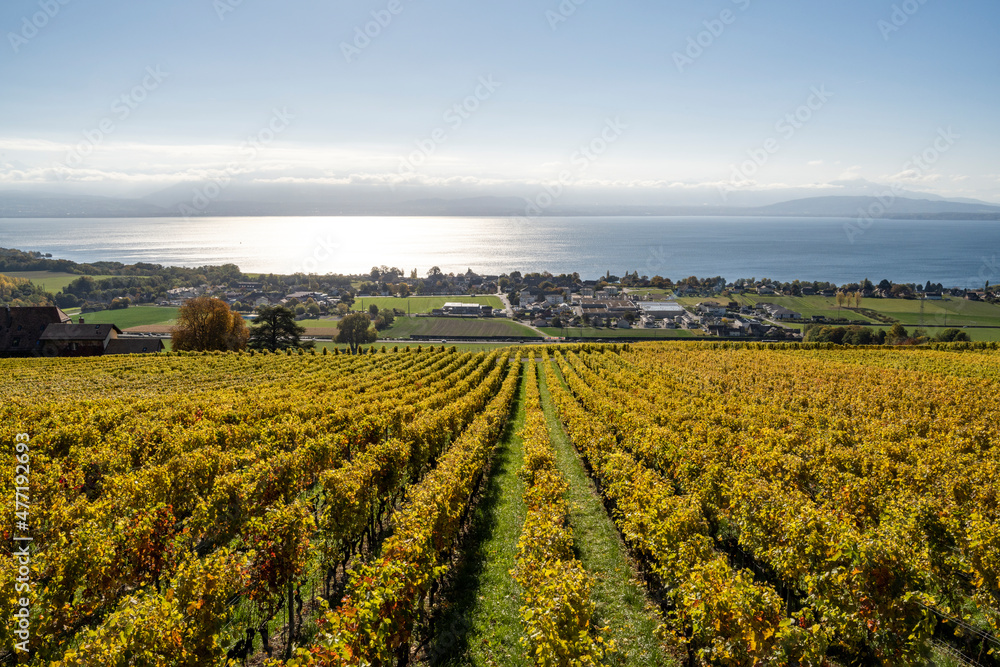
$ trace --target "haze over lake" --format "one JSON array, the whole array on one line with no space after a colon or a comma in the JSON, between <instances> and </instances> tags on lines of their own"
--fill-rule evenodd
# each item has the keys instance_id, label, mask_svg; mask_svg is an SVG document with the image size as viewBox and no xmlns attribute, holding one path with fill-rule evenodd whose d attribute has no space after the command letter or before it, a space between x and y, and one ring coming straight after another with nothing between
<instances>
[{"instance_id":1,"label":"haze over lake","mask_svg":"<svg viewBox=\"0 0 1000 667\"><path fill-rule=\"evenodd\" d=\"M690 217L635 218L571 217L538 219L423 217L263 217L259 218L45 219L0 219L0 245L82 262L102 261L143 262L190 267L234 263L247 272L367 273L375 265L397 266L407 272L416 267L421 276L435 264L446 272L506 273L512 271L578 272L585 279L631 271L676 279L694 275L705 277L823 280L840 283L887 278L895 282L940 282L948 286L981 287L985 281L1000 282L1000 222L877 220L860 235L847 233L844 225L857 225L857 220L832 218Z\"/></svg>"}]
</instances>

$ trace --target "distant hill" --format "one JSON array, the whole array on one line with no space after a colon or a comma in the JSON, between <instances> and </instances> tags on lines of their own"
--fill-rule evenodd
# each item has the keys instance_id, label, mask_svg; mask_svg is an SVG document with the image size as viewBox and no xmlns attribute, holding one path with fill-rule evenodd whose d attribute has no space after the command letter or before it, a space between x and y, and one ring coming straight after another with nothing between
<instances>
[{"instance_id":1,"label":"distant hill","mask_svg":"<svg viewBox=\"0 0 1000 667\"><path fill-rule=\"evenodd\" d=\"M146 217L170 215L171 213L160 207L135 199L119 199L106 197L17 192L0 192L0 218L50 218L73 217Z\"/></svg>"},{"instance_id":2,"label":"distant hill","mask_svg":"<svg viewBox=\"0 0 1000 667\"><path fill-rule=\"evenodd\" d=\"M373 196L336 197L329 193L308 192L313 198L280 197L267 189L237 188L195 208L192 196L194 188L191 184L181 184L139 199L132 199L10 191L0 191L0 218L133 217L175 217L187 213L206 217L249 216L379 215L388 216L596 216L755 216L858 217L862 211L875 217L902 219L951 219L1000 220L1000 206L974 200L951 201L938 198L896 197L886 208L876 196L830 196L802 198L761 206L726 206L598 205L554 204L541 211L533 210L527 199L515 196L484 196L464 198L430 198L393 201Z\"/></svg>"},{"instance_id":3,"label":"distant hill","mask_svg":"<svg viewBox=\"0 0 1000 667\"><path fill-rule=\"evenodd\" d=\"M776 216L839 217L857 217L861 211L873 217L916 219L1000 219L1000 207L973 200L958 201L919 199L898 197L892 198L836 196L826 196L794 200L745 210L749 215Z\"/></svg>"}]
</instances>

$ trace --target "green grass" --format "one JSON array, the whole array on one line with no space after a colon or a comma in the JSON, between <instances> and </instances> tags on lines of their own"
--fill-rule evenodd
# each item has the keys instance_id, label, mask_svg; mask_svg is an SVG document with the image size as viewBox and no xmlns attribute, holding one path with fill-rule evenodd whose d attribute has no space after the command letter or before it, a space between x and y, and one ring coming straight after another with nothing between
<instances>
[{"instance_id":1,"label":"green grass","mask_svg":"<svg viewBox=\"0 0 1000 667\"><path fill-rule=\"evenodd\" d=\"M600 328L586 327L582 328L570 327L565 328L541 327L540 330L553 337L581 338L626 338L651 337L668 339L677 338L691 338L699 334L692 330L680 329L648 329L638 328L632 329Z\"/></svg>"},{"instance_id":2,"label":"green grass","mask_svg":"<svg viewBox=\"0 0 1000 667\"><path fill-rule=\"evenodd\" d=\"M62 290L72 282L82 276L63 272L45 271L15 271L13 272L3 272L7 276L27 279L47 292L56 293ZM89 276L97 280L115 277L106 275Z\"/></svg>"},{"instance_id":3,"label":"green grass","mask_svg":"<svg viewBox=\"0 0 1000 667\"><path fill-rule=\"evenodd\" d=\"M921 315L921 301L917 299L862 299L861 308L877 312L898 320L905 325L934 325L957 326L972 325L1000 327L1000 306L953 297L940 300L927 300L923 302L923 315ZM730 299L742 305L753 305L760 302L771 302L800 313L807 319L819 314L828 318L845 318L862 323L875 321L851 310L838 308L835 297L809 296L798 297L746 295L733 295L729 300L725 297L683 297L676 299L681 305L692 306L703 301L711 301L726 304Z\"/></svg>"},{"instance_id":4,"label":"green grass","mask_svg":"<svg viewBox=\"0 0 1000 667\"><path fill-rule=\"evenodd\" d=\"M921 316L921 301L900 299L874 299L863 301L863 306L888 315L898 320L905 325L917 325L921 324L934 325L955 326L959 327L967 325L994 326L1000 327L1000 307L986 302L977 302L953 297L940 300L927 300L923 302L923 315Z\"/></svg>"},{"instance_id":5,"label":"green grass","mask_svg":"<svg viewBox=\"0 0 1000 667\"><path fill-rule=\"evenodd\" d=\"M351 310L367 310L371 304L377 305L379 309L392 308L412 314L426 314L442 307L447 302L475 303L490 306L495 309L504 308L501 300L495 296L481 296L419 297L415 296L406 298L390 297L357 297Z\"/></svg>"},{"instance_id":6,"label":"green grass","mask_svg":"<svg viewBox=\"0 0 1000 667\"><path fill-rule=\"evenodd\" d=\"M529 663L520 644L522 629L520 618L520 588L509 574L515 563L518 541L525 518L524 485L516 473L523 463L523 443L518 434L525 421L523 378L517 397L516 413L496 450L492 469L482 498L473 514L464 556L451 589L446 592L447 606L435 623L436 633L430 648L430 665L446 665L450 667L527 667Z\"/></svg>"},{"instance_id":7,"label":"green grass","mask_svg":"<svg viewBox=\"0 0 1000 667\"><path fill-rule=\"evenodd\" d=\"M150 306L136 306L125 309L108 310L86 313L81 315L87 323L100 324L111 323L116 325L121 329L140 326L155 325L171 325L175 323L179 308Z\"/></svg>"},{"instance_id":8,"label":"green grass","mask_svg":"<svg viewBox=\"0 0 1000 667\"><path fill-rule=\"evenodd\" d=\"M439 318L427 317L415 318L397 317L393 325L380 334L383 338L407 338L413 335L422 335L438 337L446 339L452 336L507 337L541 337L535 331L522 325L503 318L487 319L459 318Z\"/></svg>"},{"instance_id":9,"label":"green grass","mask_svg":"<svg viewBox=\"0 0 1000 667\"><path fill-rule=\"evenodd\" d=\"M613 640L619 650L608 658L609 665L636 666L680 664L666 653L655 637L659 621L657 613L638 578L622 541L578 455L558 420L543 373L540 373L540 392L552 443L556 449L558 469L569 484L570 521L574 534L574 547L585 568L597 579L590 595L596 606L595 623L600 626L609 626L608 637Z\"/></svg>"},{"instance_id":10,"label":"green grass","mask_svg":"<svg viewBox=\"0 0 1000 667\"><path fill-rule=\"evenodd\" d=\"M703 302L716 302L724 305L731 300L736 302L743 306L752 306L758 303L774 303L799 313L806 319L810 319L813 315L820 315L829 318L843 318L862 323L870 323L875 321L865 316L845 308L838 308L835 297L809 296L797 297L748 295L734 295L730 298L722 297L681 297L676 300L682 305L690 307ZM872 305L877 301L873 299L863 299L861 307L875 310L879 310Z\"/></svg>"}]
</instances>

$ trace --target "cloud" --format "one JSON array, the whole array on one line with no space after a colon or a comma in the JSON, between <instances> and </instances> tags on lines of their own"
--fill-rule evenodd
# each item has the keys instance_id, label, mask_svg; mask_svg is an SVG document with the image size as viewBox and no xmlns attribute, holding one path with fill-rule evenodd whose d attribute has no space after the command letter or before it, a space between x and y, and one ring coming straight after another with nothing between
<instances>
[{"instance_id":1,"label":"cloud","mask_svg":"<svg viewBox=\"0 0 1000 667\"><path fill-rule=\"evenodd\" d=\"M820 166L824 164L824 160L814 160L807 162L808 167L809 166Z\"/></svg>"},{"instance_id":2,"label":"cloud","mask_svg":"<svg viewBox=\"0 0 1000 667\"><path fill-rule=\"evenodd\" d=\"M861 174L862 166L858 165L855 165L848 168L840 174L836 180L856 180L861 178Z\"/></svg>"},{"instance_id":3,"label":"cloud","mask_svg":"<svg viewBox=\"0 0 1000 667\"><path fill-rule=\"evenodd\" d=\"M882 176L880 180L891 182L901 182L911 184L920 184L935 183L942 180L944 176L938 173L923 173L917 169L908 169L895 174Z\"/></svg>"}]
</instances>

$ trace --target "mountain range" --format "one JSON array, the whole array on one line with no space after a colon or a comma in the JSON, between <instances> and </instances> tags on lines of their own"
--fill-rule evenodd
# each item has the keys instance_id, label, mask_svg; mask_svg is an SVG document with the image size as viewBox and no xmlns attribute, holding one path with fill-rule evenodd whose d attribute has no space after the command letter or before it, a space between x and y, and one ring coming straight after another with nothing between
<instances>
[{"instance_id":1,"label":"mountain range","mask_svg":"<svg viewBox=\"0 0 1000 667\"><path fill-rule=\"evenodd\" d=\"M395 197L365 193L336 191L330 188L234 185L223 191L214 191L200 184L181 184L135 199L28 191L0 191L0 218L132 217L303 216L371 215L390 216L486 216L509 217L569 216L675 216L860 217L907 219L951 219L1000 220L1000 206L972 199L948 199L926 194L872 187L859 188L865 194L800 197L759 205L749 205L748 197L732 197L732 205L711 204L706 202L686 204L620 204L612 202L588 202L580 198L560 200L520 196L493 196L404 198L400 193Z\"/></svg>"}]
</instances>

